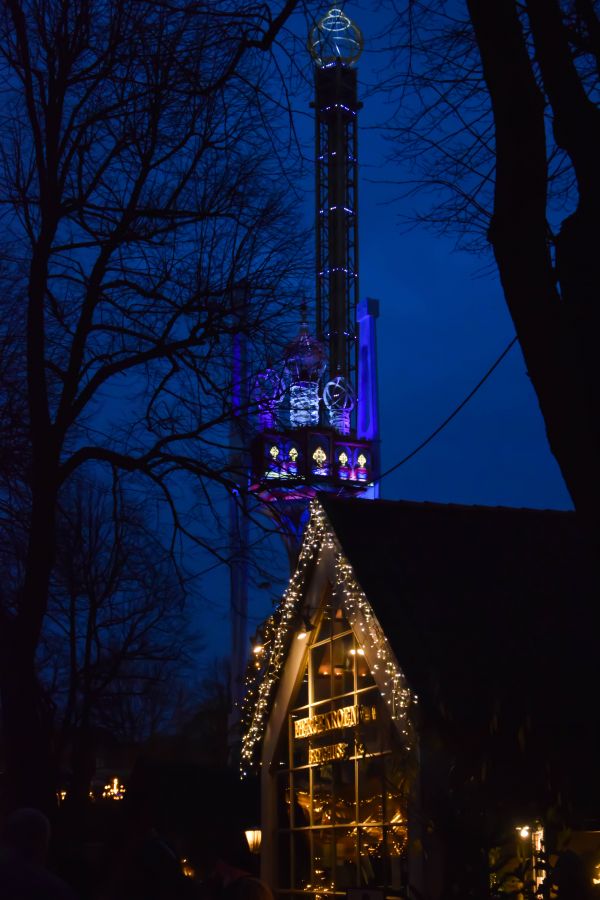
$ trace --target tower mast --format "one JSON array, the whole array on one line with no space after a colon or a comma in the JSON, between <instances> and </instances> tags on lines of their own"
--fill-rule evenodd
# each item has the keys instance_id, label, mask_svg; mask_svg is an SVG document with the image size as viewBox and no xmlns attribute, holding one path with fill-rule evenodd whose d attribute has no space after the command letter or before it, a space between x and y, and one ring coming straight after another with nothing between
<instances>
[{"instance_id":1,"label":"tower mast","mask_svg":"<svg viewBox=\"0 0 600 900\"><path fill-rule=\"evenodd\" d=\"M378 303L371 300L360 316L365 325L364 341L358 334L358 198L357 115L362 105L358 100L356 63L364 45L361 31L341 9L333 8L309 31L308 47L314 63L315 157L316 278L314 308L317 334L311 336L307 316L303 313L300 331L286 349L278 375L271 370L258 378L259 431L253 443L253 490L259 494L282 531L292 561L300 542L309 500L319 491L331 491L348 496L375 496L378 470L378 439L376 407L375 321ZM357 393L366 410L357 412ZM281 391L272 389L279 376Z\"/></svg>"},{"instance_id":2,"label":"tower mast","mask_svg":"<svg viewBox=\"0 0 600 900\"><path fill-rule=\"evenodd\" d=\"M357 98L357 72L352 66L362 50L362 36L359 30L341 10L333 8L312 30L309 39L309 48L315 62L316 230L316 304L318 337L329 344L329 379L341 376L350 384L355 385L357 378L356 312L359 294L358 275L358 181L357 114L362 105Z\"/></svg>"}]
</instances>

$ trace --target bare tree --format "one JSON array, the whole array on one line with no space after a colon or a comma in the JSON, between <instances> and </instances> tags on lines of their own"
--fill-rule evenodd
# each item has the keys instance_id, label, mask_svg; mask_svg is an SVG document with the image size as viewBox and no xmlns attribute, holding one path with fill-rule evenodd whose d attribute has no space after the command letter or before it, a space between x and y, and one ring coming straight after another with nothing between
<instances>
[{"instance_id":1,"label":"bare tree","mask_svg":"<svg viewBox=\"0 0 600 900\"><path fill-rule=\"evenodd\" d=\"M517 0L410 1L398 6L401 41L396 58L400 68L388 86L400 104L395 134L399 154L414 165L409 190L429 190L428 202L421 208L420 217L443 232L455 232L464 247L480 250L489 242L494 254L504 292L545 422L548 438L578 512L598 543L597 515L600 487L597 460L600 449L597 356L599 270L596 250L600 193L600 112L598 108L599 23L597 5L587 0Z\"/></svg>"},{"instance_id":2,"label":"bare tree","mask_svg":"<svg viewBox=\"0 0 600 900\"><path fill-rule=\"evenodd\" d=\"M42 681L54 709L55 758L63 762L69 749L72 780L69 791L72 798L83 801L87 798L94 765L94 737L99 727L109 730L117 739L142 742L167 725L177 710L184 678L189 677L193 651L198 649L185 601L187 597L172 558L153 531L143 504L119 491L77 479L61 497L58 521L57 556L51 583L50 599L38 655Z\"/></svg>"},{"instance_id":3,"label":"bare tree","mask_svg":"<svg viewBox=\"0 0 600 900\"><path fill-rule=\"evenodd\" d=\"M21 517L25 546L24 563L15 573L14 590L0 610L0 686L7 765L15 801L50 805L53 794L48 725L34 663L44 620L57 543L56 518L59 491L81 467L100 466L110 474L156 490L170 512L174 532L191 534L190 500L209 478L229 489L234 482L223 448L230 408L228 338L241 328L258 347L266 333L272 341L284 306L303 264L281 162L285 155L277 125L282 89L273 86L269 52L294 5L189 3L136 0L7 0L0 14L3 108L0 124L0 176L5 264L12 274L12 296L22 298L23 316L15 322L17 344L22 348L19 386L25 398L26 443ZM232 295L243 288L249 298L243 323L233 310Z\"/></svg>"}]
</instances>

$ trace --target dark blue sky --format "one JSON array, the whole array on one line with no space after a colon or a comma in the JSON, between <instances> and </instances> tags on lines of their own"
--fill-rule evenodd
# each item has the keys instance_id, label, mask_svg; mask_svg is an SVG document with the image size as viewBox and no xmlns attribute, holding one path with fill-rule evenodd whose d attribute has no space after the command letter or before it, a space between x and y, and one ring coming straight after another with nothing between
<instances>
[{"instance_id":1,"label":"dark blue sky","mask_svg":"<svg viewBox=\"0 0 600 900\"><path fill-rule=\"evenodd\" d=\"M382 465L384 471L401 459L433 431L470 392L515 334L491 260L454 251L452 240L439 238L423 228L407 232L399 218L408 211L407 201L390 202L402 192L390 184L404 174L385 160L390 148L380 127L390 112L382 95L369 96L359 116L360 204L360 293L380 300L378 330ZM556 463L548 448L542 417L517 344L466 407L424 450L382 482L381 496L392 499L569 509L572 505ZM345 11L361 25L365 34L365 50L359 65L359 96L364 97L383 62L375 35L382 27L383 15L368 15L355 4L346 4ZM212 639L207 652L214 657L217 646L227 649L227 588L222 575L215 571L212 608L204 620ZM299 134L306 140L306 155L312 158L312 124L307 96L297 98ZM252 600L251 616L258 618L270 612L275 585ZM306 177L305 223L313 220L312 179Z\"/></svg>"},{"instance_id":2,"label":"dark blue sky","mask_svg":"<svg viewBox=\"0 0 600 900\"><path fill-rule=\"evenodd\" d=\"M386 8L374 14L371 3L345 4L345 12L356 20L364 31L365 49L359 64L359 95L367 99L359 117L360 201L360 293L380 299L379 342L379 369L383 470L393 465L427 437L470 392L515 334L491 257L484 259L454 250L452 240L439 238L423 227L407 232L401 220L418 200L391 201L403 192L392 183L408 175L385 160L391 150L382 127L391 111L384 95L372 90L388 60L383 50ZM560 508L572 507L558 468L548 448L543 421L519 349L516 345L475 397L432 443L382 483L382 495L388 498Z\"/></svg>"}]
</instances>

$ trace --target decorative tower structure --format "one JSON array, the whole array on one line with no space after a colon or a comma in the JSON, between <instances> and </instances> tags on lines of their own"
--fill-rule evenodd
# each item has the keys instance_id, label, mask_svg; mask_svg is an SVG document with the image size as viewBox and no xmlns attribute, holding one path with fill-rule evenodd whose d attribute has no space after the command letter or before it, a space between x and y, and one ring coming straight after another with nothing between
<instances>
[{"instance_id":1,"label":"decorative tower structure","mask_svg":"<svg viewBox=\"0 0 600 900\"><path fill-rule=\"evenodd\" d=\"M375 326L377 300L358 304L358 183L357 116L362 105L357 98L357 73L354 67L364 46L361 31L340 9L332 8L311 30L307 45L315 65L315 142L316 171L316 292L310 318L304 309L298 336L287 346L280 368L259 375L254 398L259 412L258 432L253 443L252 489L268 504L269 511L280 525L293 564L299 547L309 500L319 490L373 498L377 494L378 444Z\"/></svg>"},{"instance_id":2,"label":"decorative tower structure","mask_svg":"<svg viewBox=\"0 0 600 900\"><path fill-rule=\"evenodd\" d=\"M358 200L357 115L361 105L357 98L357 73L353 66L362 51L362 34L356 25L338 9L333 8L313 28L309 36L309 49L315 63L315 88L316 224L316 313L318 338L329 343L329 380L323 392L323 398L332 428L340 434L351 434L357 372L356 313L358 298Z\"/></svg>"}]
</instances>

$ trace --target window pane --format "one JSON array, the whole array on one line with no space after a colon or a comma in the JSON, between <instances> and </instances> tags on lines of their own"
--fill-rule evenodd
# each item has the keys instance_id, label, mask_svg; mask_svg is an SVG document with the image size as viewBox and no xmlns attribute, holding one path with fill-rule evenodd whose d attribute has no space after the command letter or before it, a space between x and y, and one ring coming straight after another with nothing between
<instances>
[{"instance_id":1,"label":"window pane","mask_svg":"<svg viewBox=\"0 0 600 900\"><path fill-rule=\"evenodd\" d=\"M325 607L318 629L316 640L321 641L330 637L332 633L331 620L331 608L329 604Z\"/></svg>"},{"instance_id":2,"label":"window pane","mask_svg":"<svg viewBox=\"0 0 600 900\"><path fill-rule=\"evenodd\" d=\"M331 825L333 822L333 796L332 763L326 765L314 767L312 771L313 777L313 825Z\"/></svg>"},{"instance_id":3,"label":"window pane","mask_svg":"<svg viewBox=\"0 0 600 900\"><path fill-rule=\"evenodd\" d=\"M391 823L406 823L408 786L406 782L406 772L403 757L399 755L391 754L385 757L385 794L386 806L385 810L386 820Z\"/></svg>"},{"instance_id":4,"label":"window pane","mask_svg":"<svg viewBox=\"0 0 600 900\"><path fill-rule=\"evenodd\" d=\"M309 717L309 709L296 713L291 716L292 744L293 753L292 760L292 766L295 768L308 764L308 755L309 739L306 737L295 737L295 722Z\"/></svg>"},{"instance_id":5,"label":"window pane","mask_svg":"<svg viewBox=\"0 0 600 900\"><path fill-rule=\"evenodd\" d=\"M291 811L290 806L291 794L289 780L290 776L286 773L279 773L277 779L278 792L277 796L278 802L278 820L281 828L287 828L291 827Z\"/></svg>"},{"instance_id":6,"label":"window pane","mask_svg":"<svg viewBox=\"0 0 600 900\"><path fill-rule=\"evenodd\" d=\"M331 696L331 643L314 648L311 653L312 679L312 702L326 699Z\"/></svg>"},{"instance_id":7,"label":"window pane","mask_svg":"<svg viewBox=\"0 0 600 900\"><path fill-rule=\"evenodd\" d=\"M358 644L356 646L356 661L357 683L357 689L359 690L374 685L374 680L366 660L364 652Z\"/></svg>"},{"instance_id":8,"label":"window pane","mask_svg":"<svg viewBox=\"0 0 600 900\"><path fill-rule=\"evenodd\" d=\"M333 688L335 696L354 691L354 649L354 642L352 633L333 641L332 646L332 656Z\"/></svg>"},{"instance_id":9,"label":"window pane","mask_svg":"<svg viewBox=\"0 0 600 900\"><path fill-rule=\"evenodd\" d=\"M332 630L334 636L346 631L350 630L350 626L344 615L343 611L339 606L333 611L332 618Z\"/></svg>"},{"instance_id":10,"label":"window pane","mask_svg":"<svg viewBox=\"0 0 600 900\"><path fill-rule=\"evenodd\" d=\"M360 725L357 730L357 740L361 745L361 751L368 754L384 752L391 749L390 740L390 731L391 725L385 703L376 690L359 695L359 705L367 708L362 712Z\"/></svg>"},{"instance_id":11,"label":"window pane","mask_svg":"<svg viewBox=\"0 0 600 900\"><path fill-rule=\"evenodd\" d=\"M326 889L334 884L334 854L335 850L334 835L333 829L322 829L312 832L313 838L314 868L314 884L316 888Z\"/></svg>"},{"instance_id":12,"label":"window pane","mask_svg":"<svg viewBox=\"0 0 600 900\"><path fill-rule=\"evenodd\" d=\"M335 813L335 822L338 824L345 824L355 822L355 761L348 760L335 762L333 770L334 779Z\"/></svg>"},{"instance_id":13,"label":"window pane","mask_svg":"<svg viewBox=\"0 0 600 900\"><path fill-rule=\"evenodd\" d=\"M383 822L383 769L381 757L368 757L358 761L359 796L359 821L365 823Z\"/></svg>"},{"instance_id":14,"label":"window pane","mask_svg":"<svg viewBox=\"0 0 600 900\"><path fill-rule=\"evenodd\" d=\"M407 832L405 827L395 827L388 829L387 840L388 859L387 880L389 888L395 892L402 890L407 882L406 859Z\"/></svg>"},{"instance_id":15,"label":"window pane","mask_svg":"<svg viewBox=\"0 0 600 900\"><path fill-rule=\"evenodd\" d=\"M338 890L353 886L357 886L357 858L358 850L356 829L335 829L336 841L336 887Z\"/></svg>"},{"instance_id":16,"label":"window pane","mask_svg":"<svg viewBox=\"0 0 600 900\"><path fill-rule=\"evenodd\" d=\"M295 708L306 707L309 701L308 694L308 672L306 669L293 705Z\"/></svg>"},{"instance_id":17,"label":"window pane","mask_svg":"<svg viewBox=\"0 0 600 900\"><path fill-rule=\"evenodd\" d=\"M403 856L407 846L407 829L406 824L402 826L395 826L388 829L387 839L388 851L390 858Z\"/></svg>"},{"instance_id":18,"label":"window pane","mask_svg":"<svg viewBox=\"0 0 600 900\"><path fill-rule=\"evenodd\" d=\"M385 884L384 871L384 850L383 829L379 827L360 829L359 835L360 845L360 864L361 884L367 886L381 886Z\"/></svg>"},{"instance_id":19,"label":"window pane","mask_svg":"<svg viewBox=\"0 0 600 900\"><path fill-rule=\"evenodd\" d=\"M292 826L296 828L310 826L310 804L309 781L309 770L302 771L293 773L292 780L292 784L294 803L292 814Z\"/></svg>"},{"instance_id":20,"label":"window pane","mask_svg":"<svg viewBox=\"0 0 600 900\"><path fill-rule=\"evenodd\" d=\"M292 886L299 889L307 888L311 882L311 868L310 831L294 832L292 836L293 868L292 866Z\"/></svg>"}]
</instances>

